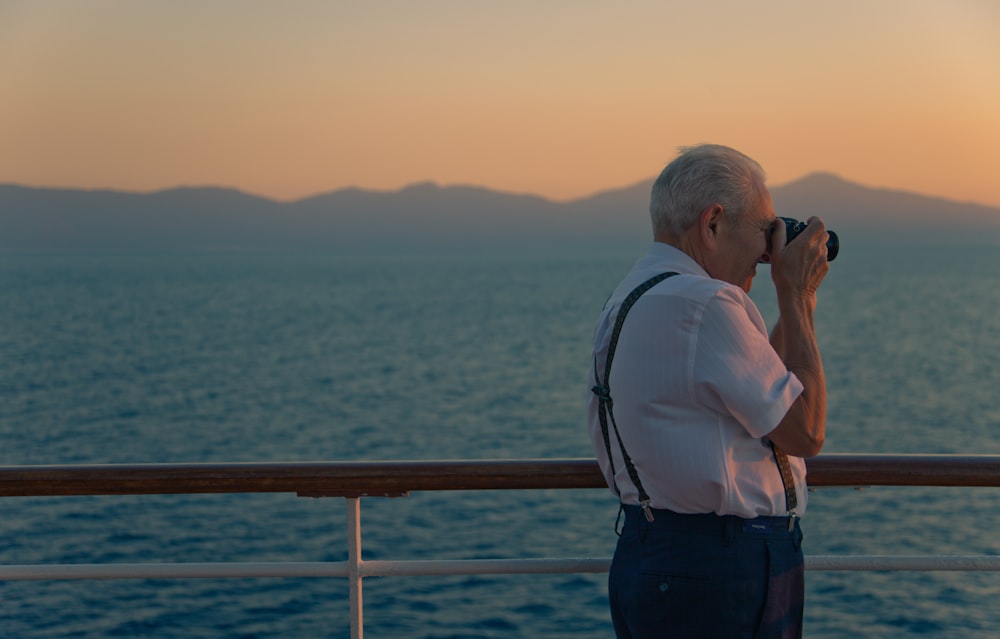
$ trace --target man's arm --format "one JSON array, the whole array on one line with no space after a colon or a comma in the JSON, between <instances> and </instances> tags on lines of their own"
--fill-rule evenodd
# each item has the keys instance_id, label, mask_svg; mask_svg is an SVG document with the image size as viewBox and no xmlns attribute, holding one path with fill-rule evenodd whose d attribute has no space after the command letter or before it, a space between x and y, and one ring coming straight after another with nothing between
<instances>
[{"instance_id":1,"label":"man's arm","mask_svg":"<svg viewBox=\"0 0 1000 639\"><path fill-rule=\"evenodd\" d=\"M770 343L779 356L783 361L784 355L783 334L780 315L770 334Z\"/></svg>"},{"instance_id":2,"label":"man's arm","mask_svg":"<svg viewBox=\"0 0 1000 639\"><path fill-rule=\"evenodd\" d=\"M806 229L790 246L785 246L784 228L779 224L776 229L771 256L771 271L778 298L779 318L771 335L771 343L789 370L794 373L805 388L776 428L769 434L769 438L790 456L809 457L817 455L822 448L825 438L826 412L826 389L824 368L815 333L814 317L817 289L828 271L825 243L827 235L821 219L813 217Z\"/></svg>"}]
</instances>

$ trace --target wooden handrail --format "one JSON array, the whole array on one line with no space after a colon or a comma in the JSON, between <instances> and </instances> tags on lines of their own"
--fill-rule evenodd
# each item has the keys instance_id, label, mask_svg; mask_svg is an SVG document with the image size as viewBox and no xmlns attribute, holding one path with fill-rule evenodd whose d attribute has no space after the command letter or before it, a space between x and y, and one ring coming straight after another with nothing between
<instances>
[{"instance_id":1,"label":"wooden handrail","mask_svg":"<svg viewBox=\"0 0 1000 639\"><path fill-rule=\"evenodd\" d=\"M603 488L605 484L594 459L531 459L523 460L387 461L256 463L202 463L0 466L0 496L38 496L288 492L306 496L396 496L415 491L450 490ZM806 460L809 486L1000 486L1000 455L910 455L828 454Z\"/></svg>"}]
</instances>

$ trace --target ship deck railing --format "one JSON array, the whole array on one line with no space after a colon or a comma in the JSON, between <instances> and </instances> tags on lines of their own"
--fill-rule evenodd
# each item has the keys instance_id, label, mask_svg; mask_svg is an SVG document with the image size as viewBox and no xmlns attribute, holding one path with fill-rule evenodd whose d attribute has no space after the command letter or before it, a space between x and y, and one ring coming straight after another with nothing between
<instances>
[{"instance_id":1,"label":"ship deck railing","mask_svg":"<svg viewBox=\"0 0 1000 639\"><path fill-rule=\"evenodd\" d=\"M575 573L604 573L609 569L610 558L581 557L456 560L363 560L360 498L404 496L414 491L468 491L546 489L605 489L605 482L594 459L532 459L518 460L384 461L262 463L138 464L0 466L0 497L254 493L294 493L304 497L337 497L346 500L347 560L336 562L264 562L0 565L0 580L260 578L311 577L347 578L348 582L352 639L363 638L363 578L383 576ZM1000 487L1000 455L908 455L828 454L806 460L809 487L925 486ZM805 558L805 570L832 571L1000 571L1000 555L810 555Z\"/></svg>"}]
</instances>

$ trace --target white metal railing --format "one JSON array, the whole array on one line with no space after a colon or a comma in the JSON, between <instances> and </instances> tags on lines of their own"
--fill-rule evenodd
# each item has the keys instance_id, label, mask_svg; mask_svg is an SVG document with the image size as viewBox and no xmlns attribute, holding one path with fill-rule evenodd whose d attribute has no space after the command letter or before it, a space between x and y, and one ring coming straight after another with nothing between
<instances>
[{"instance_id":1,"label":"white metal railing","mask_svg":"<svg viewBox=\"0 0 1000 639\"><path fill-rule=\"evenodd\" d=\"M246 492L293 492L310 496L337 496L346 498L348 559L342 562L279 562L146 564L0 565L0 580L137 579L257 578L313 577L349 579L351 639L363 638L363 578L377 576L573 573L603 573L609 569L609 558L577 558L373 561L362 560L360 496L407 494L411 490L467 490L535 488L604 488L603 480L593 460L524 460L520 461L402 462L367 462L307 464L258 464L0 467L0 496L31 495L136 494ZM807 460L811 485L887 485L1000 486L1000 456L912 456L833 455ZM805 570L839 571L1000 571L1000 556L823 556L806 556Z\"/></svg>"}]
</instances>

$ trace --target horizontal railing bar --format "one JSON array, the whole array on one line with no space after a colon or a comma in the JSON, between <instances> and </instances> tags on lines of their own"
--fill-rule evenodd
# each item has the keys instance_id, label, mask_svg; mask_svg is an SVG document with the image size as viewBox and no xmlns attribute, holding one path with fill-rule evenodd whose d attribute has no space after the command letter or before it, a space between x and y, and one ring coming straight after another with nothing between
<instances>
[{"instance_id":1,"label":"horizontal railing bar","mask_svg":"<svg viewBox=\"0 0 1000 639\"><path fill-rule=\"evenodd\" d=\"M951 556L939 555L818 555L805 557L805 569L815 571L1000 571L1000 556L972 555Z\"/></svg>"},{"instance_id":2,"label":"horizontal railing bar","mask_svg":"<svg viewBox=\"0 0 1000 639\"><path fill-rule=\"evenodd\" d=\"M432 560L407 560L403 561L371 560L361 562L360 571L363 577L380 576L472 575L479 574L545 574L568 573L606 573L610 566L610 558L534 558L530 559Z\"/></svg>"},{"instance_id":3,"label":"horizontal railing bar","mask_svg":"<svg viewBox=\"0 0 1000 639\"><path fill-rule=\"evenodd\" d=\"M289 492L307 496L372 496L405 494L411 491L459 490L604 488L605 484L594 459L531 459L527 460L384 461L257 463L202 463L0 466L0 496L37 496ZM828 454L806 460L810 486L1000 486L1000 455L915 455Z\"/></svg>"},{"instance_id":4,"label":"horizontal railing bar","mask_svg":"<svg viewBox=\"0 0 1000 639\"><path fill-rule=\"evenodd\" d=\"M347 562L249 562L245 563L183 563L9 565L0 566L0 581L32 580L184 579L203 578L275 578L348 577ZM610 565L610 558L538 558L522 559L367 561L360 562L360 577L395 576L443 576L501 574L521 574L606 573ZM805 557L805 569L811 571L1000 571L1000 556L817 555Z\"/></svg>"},{"instance_id":5,"label":"horizontal railing bar","mask_svg":"<svg viewBox=\"0 0 1000 639\"><path fill-rule=\"evenodd\" d=\"M806 460L807 470L807 481L810 486L940 486L967 487L1000 487L1000 455L890 454L853 454L841 453L824 455Z\"/></svg>"},{"instance_id":6,"label":"horizontal railing bar","mask_svg":"<svg viewBox=\"0 0 1000 639\"><path fill-rule=\"evenodd\" d=\"M141 579L249 578L334 577L348 577L347 562L262 562L224 563L163 563L77 564L15 565L0 565L0 580Z\"/></svg>"}]
</instances>

